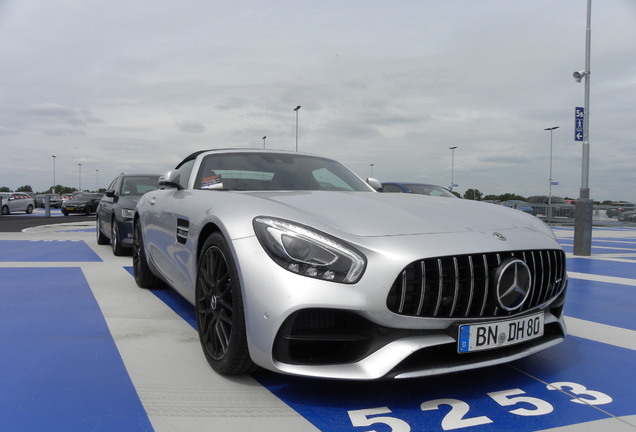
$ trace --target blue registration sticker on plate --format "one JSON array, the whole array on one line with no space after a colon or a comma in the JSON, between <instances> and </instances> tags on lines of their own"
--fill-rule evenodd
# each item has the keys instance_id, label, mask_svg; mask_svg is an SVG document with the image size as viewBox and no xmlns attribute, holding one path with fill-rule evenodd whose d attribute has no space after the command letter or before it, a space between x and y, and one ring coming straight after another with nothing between
<instances>
[{"instance_id":1,"label":"blue registration sticker on plate","mask_svg":"<svg viewBox=\"0 0 636 432\"><path fill-rule=\"evenodd\" d=\"M535 314L515 319L484 323L462 325L459 327L458 348L458 353L465 353L483 350L498 348L523 342L541 337L544 331L544 312Z\"/></svg>"}]
</instances>

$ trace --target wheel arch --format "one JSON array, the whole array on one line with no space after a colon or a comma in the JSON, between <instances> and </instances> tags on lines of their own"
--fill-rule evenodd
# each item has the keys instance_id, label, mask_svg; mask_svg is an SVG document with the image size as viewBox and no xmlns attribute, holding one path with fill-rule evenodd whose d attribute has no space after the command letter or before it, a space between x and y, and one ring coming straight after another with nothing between
<instances>
[{"instance_id":1,"label":"wheel arch","mask_svg":"<svg viewBox=\"0 0 636 432\"><path fill-rule=\"evenodd\" d=\"M199 233L197 240L196 261L198 263L200 258L203 247L208 237L214 233L218 232L225 236L225 235L220 228L216 223L209 222L203 227Z\"/></svg>"}]
</instances>

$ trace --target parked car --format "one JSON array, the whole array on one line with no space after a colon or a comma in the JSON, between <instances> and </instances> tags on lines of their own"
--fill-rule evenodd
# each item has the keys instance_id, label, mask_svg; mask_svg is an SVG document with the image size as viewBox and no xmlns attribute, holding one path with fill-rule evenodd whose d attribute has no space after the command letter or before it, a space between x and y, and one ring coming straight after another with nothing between
<instances>
[{"instance_id":1,"label":"parked car","mask_svg":"<svg viewBox=\"0 0 636 432\"><path fill-rule=\"evenodd\" d=\"M458 197L447 189L441 186L429 184L415 183L387 182L382 183L382 192L399 193L411 193L425 195L443 197L456 198Z\"/></svg>"},{"instance_id":2,"label":"parked car","mask_svg":"<svg viewBox=\"0 0 636 432\"><path fill-rule=\"evenodd\" d=\"M509 200L501 203L501 205L512 208L531 214L533 214L533 207L527 202L520 200Z\"/></svg>"},{"instance_id":3,"label":"parked car","mask_svg":"<svg viewBox=\"0 0 636 432\"><path fill-rule=\"evenodd\" d=\"M62 204L67 201L73 199L75 195L75 193L65 193L67 194L63 194L60 196L61 200L61 204Z\"/></svg>"},{"instance_id":4,"label":"parked car","mask_svg":"<svg viewBox=\"0 0 636 432\"><path fill-rule=\"evenodd\" d=\"M136 204L140 197L145 193L158 188L159 174L119 174L111 183L99 203L96 221L97 243L101 245L111 244L114 255L121 256L129 252L132 245L133 217Z\"/></svg>"},{"instance_id":5,"label":"parked car","mask_svg":"<svg viewBox=\"0 0 636 432\"><path fill-rule=\"evenodd\" d=\"M626 211L636 210L636 206L632 203L628 202L617 202L610 204L606 211L606 216L610 218L617 216Z\"/></svg>"},{"instance_id":6,"label":"parked car","mask_svg":"<svg viewBox=\"0 0 636 432\"><path fill-rule=\"evenodd\" d=\"M556 196L550 196L552 197L542 195L529 197L527 201L533 209L533 214L537 216L559 218L574 218L575 212L575 206L566 202L564 198Z\"/></svg>"},{"instance_id":7,"label":"parked car","mask_svg":"<svg viewBox=\"0 0 636 432\"><path fill-rule=\"evenodd\" d=\"M33 198L25 193L19 192L14 192L12 193L0 192L1 202L1 211L3 215L8 215L15 212L24 212L28 214L32 213L35 206Z\"/></svg>"},{"instance_id":8,"label":"parked car","mask_svg":"<svg viewBox=\"0 0 636 432\"><path fill-rule=\"evenodd\" d=\"M193 153L159 179L160 188L141 196L134 215L133 248L134 279L140 287L151 288L162 280L195 306L200 342L208 363L221 374L240 374L261 367L288 374L346 379L408 378L452 372L508 362L558 344L565 336L563 308L567 281L565 254L552 232L541 220L519 211L468 200L443 199L415 194L379 193L335 160L294 152L247 150L207 150Z\"/></svg>"},{"instance_id":9,"label":"parked car","mask_svg":"<svg viewBox=\"0 0 636 432\"><path fill-rule=\"evenodd\" d=\"M636 213L635 209L630 211L625 211L618 214L618 220L622 222L636 222Z\"/></svg>"},{"instance_id":10,"label":"parked car","mask_svg":"<svg viewBox=\"0 0 636 432\"><path fill-rule=\"evenodd\" d=\"M62 203L61 210L64 216L67 216L71 213L82 213L86 215L90 215L96 211L99 202L103 195L100 193L78 193L71 199L66 200Z\"/></svg>"},{"instance_id":11,"label":"parked car","mask_svg":"<svg viewBox=\"0 0 636 432\"><path fill-rule=\"evenodd\" d=\"M39 194L35 196L35 208L45 208L46 198L48 195L49 199L49 204L51 208L60 208L62 203L60 195L52 193L50 194Z\"/></svg>"}]
</instances>

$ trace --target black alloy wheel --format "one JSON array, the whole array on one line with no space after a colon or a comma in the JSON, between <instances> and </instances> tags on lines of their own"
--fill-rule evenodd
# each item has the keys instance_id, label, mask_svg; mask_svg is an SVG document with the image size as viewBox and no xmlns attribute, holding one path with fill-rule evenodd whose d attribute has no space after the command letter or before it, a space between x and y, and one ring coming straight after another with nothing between
<instances>
[{"instance_id":1,"label":"black alloy wheel","mask_svg":"<svg viewBox=\"0 0 636 432\"><path fill-rule=\"evenodd\" d=\"M214 233L205 241L199 261L196 289L196 314L201 345L207 360L215 371L227 375L235 375L247 373L255 369L248 351L242 295L238 276L232 255L224 237L219 233Z\"/></svg>"},{"instance_id":2,"label":"black alloy wheel","mask_svg":"<svg viewBox=\"0 0 636 432\"><path fill-rule=\"evenodd\" d=\"M151 271L145 256L143 237L139 220L137 220L134 227L133 234L133 269L135 281L140 288L152 288L156 286L158 282L158 278Z\"/></svg>"}]
</instances>

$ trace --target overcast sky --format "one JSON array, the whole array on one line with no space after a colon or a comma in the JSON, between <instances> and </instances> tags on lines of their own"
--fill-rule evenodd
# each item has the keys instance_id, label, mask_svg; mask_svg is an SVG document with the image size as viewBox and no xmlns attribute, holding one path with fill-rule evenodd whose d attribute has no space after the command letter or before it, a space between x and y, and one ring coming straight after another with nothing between
<instances>
[{"instance_id":1,"label":"overcast sky","mask_svg":"<svg viewBox=\"0 0 636 432\"><path fill-rule=\"evenodd\" d=\"M574 141L574 108L584 104L584 84L573 81L572 73L585 67L586 0L380 0L273 0L251 1L173 0L0 0L0 185L14 189L27 184L40 192L53 185L54 154L56 183L91 190L106 186L120 172L166 172L192 151L211 148L262 147L280 149L295 150L296 105L300 105L298 150L336 158L362 177L374 176L382 181L412 181L451 185L451 147L456 145L453 175L458 193L474 187L486 194L517 193L525 196L548 193L550 134L543 129L559 125L553 134L553 195L578 197L581 184L582 144ZM590 196L597 200L636 200L636 0L596 0L592 7L592 36L590 118Z\"/></svg>"}]
</instances>

